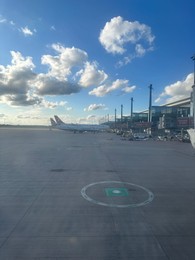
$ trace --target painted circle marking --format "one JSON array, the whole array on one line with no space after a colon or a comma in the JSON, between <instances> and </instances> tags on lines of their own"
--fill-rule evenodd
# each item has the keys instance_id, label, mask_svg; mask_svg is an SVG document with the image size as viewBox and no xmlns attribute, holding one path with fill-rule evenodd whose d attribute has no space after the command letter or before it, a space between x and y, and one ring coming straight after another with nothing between
<instances>
[{"instance_id":1,"label":"painted circle marking","mask_svg":"<svg viewBox=\"0 0 195 260\"><path fill-rule=\"evenodd\" d=\"M126 182L114 181L100 181L102 182L97 182L89 184L82 188L81 193L82 197L90 202L91 202L98 205L110 207L124 208L131 207L138 207L143 206L151 202L154 198L154 194L148 189L142 186L135 184ZM139 189L144 191L148 194L148 198L145 200L139 203L125 204L119 204L107 203L95 200L87 195L87 189L93 186L101 184L112 184L112 183L116 184L129 185L133 186L135 188L139 188ZM122 192L116 189L116 190L111 191L114 193L120 193Z\"/></svg>"}]
</instances>

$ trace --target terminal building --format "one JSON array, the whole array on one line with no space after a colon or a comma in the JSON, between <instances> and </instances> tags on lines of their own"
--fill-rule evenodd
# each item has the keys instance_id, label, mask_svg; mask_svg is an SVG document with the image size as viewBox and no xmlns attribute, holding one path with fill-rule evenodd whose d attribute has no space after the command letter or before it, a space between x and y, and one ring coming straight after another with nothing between
<instances>
[{"instance_id":1,"label":"terminal building","mask_svg":"<svg viewBox=\"0 0 195 260\"><path fill-rule=\"evenodd\" d=\"M130 129L135 132L143 132L149 129L151 133L156 134L154 133L165 132L176 132L194 127L193 124L193 111L191 99L190 97L174 102L170 103L160 106L151 106L150 111L146 110L139 113L135 113L133 112L131 116L123 116L119 119L115 119L114 126L119 129L128 130ZM150 114L150 121L149 118L149 112Z\"/></svg>"}]
</instances>

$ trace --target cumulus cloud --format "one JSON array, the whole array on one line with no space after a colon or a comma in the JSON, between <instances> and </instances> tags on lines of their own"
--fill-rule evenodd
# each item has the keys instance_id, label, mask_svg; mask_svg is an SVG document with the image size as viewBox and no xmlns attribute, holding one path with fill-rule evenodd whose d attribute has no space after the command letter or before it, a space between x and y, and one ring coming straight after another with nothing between
<instances>
[{"instance_id":1,"label":"cumulus cloud","mask_svg":"<svg viewBox=\"0 0 195 260\"><path fill-rule=\"evenodd\" d=\"M78 72L77 75L81 75L80 76L79 84L85 87L96 86L102 84L108 77L108 75L102 70L98 70L98 65L96 62L90 63L91 62L86 62L84 66L84 69Z\"/></svg>"},{"instance_id":2,"label":"cumulus cloud","mask_svg":"<svg viewBox=\"0 0 195 260\"><path fill-rule=\"evenodd\" d=\"M51 77L48 75L43 74L39 74L34 82L35 87L36 85L37 91L36 89L37 94L42 96L49 95L70 95L70 94L79 92L81 89L81 87L76 83L72 83L66 80L60 80L56 78L52 77Z\"/></svg>"},{"instance_id":3,"label":"cumulus cloud","mask_svg":"<svg viewBox=\"0 0 195 260\"><path fill-rule=\"evenodd\" d=\"M185 98L189 97L192 90L193 80L193 73L192 73L188 75L187 76L184 80L178 81L165 87L164 90L155 101L157 103L162 103L172 102Z\"/></svg>"},{"instance_id":4,"label":"cumulus cloud","mask_svg":"<svg viewBox=\"0 0 195 260\"><path fill-rule=\"evenodd\" d=\"M31 91L31 82L35 79L36 75L32 71L35 66L34 65L30 56L25 58L18 52L11 51L12 60L11 61L11 65L5 66L0 65L0 101L11 105L16 106L20 105L25 106L40 103L40 99L33 93Z\"/></svg>"},{"instance_id":5,"label":"cumulus cloud","mask_svg":"<svg viewBox=\"0 0 195 260\"><path fill-rule=\"evenodd\" d=\"M136 44L135 48L137 56L141 57L142 56L146 53L146 49L144 49L144 47L140 44Z\"/></svg>"},{"instance_id":6,"label":"cumulus cloud","mask_svg":"<svg viewBox=\"0 0 195 260\"><path fill-rule=\"evenodd\" d=\"M136 86L132 86L130 87L126 87L122 88L122 91L126 93L132 93L136 88Z\"/></svg>"},{"instance_id":7,"label":"cumulus cloud","mask_svg":"<svg viewBox=\"0 0 195 260\"><path fill-rule=\"evenodd\" d=\"M49 55L43 55L41 60L43 65L47 65L49 66L49 70L48 75L52 77L54 77L59 80L67 80L67 78L72 72L71 73L72 68L76 67L78 68L82 66L83 66L84 62L87 61L88 56L86 52L82 50L78 49L74 47L70 48L66 48L63 46L59 44L54 44L53 43L52 48L59 54L55 56Z\"/></svg>"},{"instance_id":8,"label":"cumulus cloud","mask_svg":"<svg viewBox=\"0 0 195 260\"><path fill-rule=\"evenodd\" d=\"M90 104L86 109L85 107L84 111L92 111L101 109L105 109L105 105L103 104Z\"/></svg>"},{"instance_id":9,"label":"cumulus cloud","mask_svg":"<svg viewBox=\"0 0 195 260\"><path fill-rule=\"evenodd\" d=\"M53 96L68 95L80 92L83 88L91 86L95 87L89 94L101 97L115 90L120 89L124 92L128 93L134 90L134 88L129 86L127 80L118 79L109 85L108 80L108 76L104 71L99 69L97 62L89 62L87 53L82 50L73 47L71 48L66 48L59 44L53 44L52 47L58 54L54 56L50 55L43 55L41 60L43 65L48 65L48 71L45 73L40 73L38 74L34 72L35 66L31 57L25 57L19 52L11 51L11 64L6 66L0 65L0 102L13 106L36 106L49 108L53 108L61 105L58 103L46 101L46 96ZM103 104L98 104L100 105L88 107L89 111L97 109L103 108Z\"/></svg>"},{"instance_id":10,"label":"cumulus cloud","mask_svg":"<svg viewBox=\"0 0 195 260\"><path fill-rule=\"evenodd\" d=\"M0 65L0 102L5 103L11 106L24 106L41 105L47 107L53 107L57 105L55 104L44 101L42 96L49 95L65 95L78 92L80 90L80 86L77 84L71 83L67 81L61 81L55 78L52 78L45 74L40 74L38 75L33 72L35 65L34 65L31 57L24 57L18 52L11 51L12 60L11 61L11 65L4 66Z\"/></svg>"},{"instance_id":11,"label":"cumulus cloud","mask_svg":"<svg viewBox=\"0 0 195 260\"><path fill-rule=\"evenodd\" d=\"M71 73L71 69L75 66L79 66L84 63L87 58L87 54L83 51L75 48L65 48L60 45L54 44L53 47L59 54L58 56L50 56L46 55L42 57L42 64L49 64L49 68L48 73L42 74L44 73L37 74L33 72L35 66L32 60L32 57L23 57L21 53L13 51L10 52L12 57L10 65L4 66L0 65L0 102L2 102L12 106L19 106L44 105L47 107L52 107L56 105L45 102L43 96L50 95L67 95L81 91L81 86L76 82L67 77Z\"/></svg>"},{"instance_id":12,"label":"cumulus cloud","mask_svg":"<svg viewBox=\"0 0 195 260\"><path fill-rule=\"evenodd\" d=\"M127 86L129 90L129 85L128 87L129 82L128 80L127 80L118 79L111 84L111 85L107 83L108 84L105 84L93 89L93 90L89 92L89 95L94 95L98 97L102 97L118 89L121 89L126 92L128 92L124 90L127 90ZM134 88L135 90L135 86L132 90L132 92Z\"/></svg>"},{"instance_id":13,"label":"cumulus cloud","mask_svg":"<svg viewBox=\"0 0 195 260\"><path fill-rule=\"evenodd\" d=\"M24 94L10 95L3 96L1 100L2 101L12 106L28 106L37 105L41 104L42 100L41 98L35 95L31 95L28 93Z\"/></svg>"},{"instance_id":14,"label":"cumulus cloud","mask_svg":"<svg viewBox=\"0 0 195 260\"><path fill-rule=\"evenodd\" d=\"M132 22L123 20L124 19L120 16L112 18L109 22L107 22L104 27L100 33L99 40L102 45L108 53L117 54L123 55L127 50L131 50L131 54L126 55L125 60L123 64L130 62L133 58L142 56L148 51L153 49L152 45L155 37L153 35L150 27L144 24L142 24L137 21Z\"/></svg>"}]
</instances>

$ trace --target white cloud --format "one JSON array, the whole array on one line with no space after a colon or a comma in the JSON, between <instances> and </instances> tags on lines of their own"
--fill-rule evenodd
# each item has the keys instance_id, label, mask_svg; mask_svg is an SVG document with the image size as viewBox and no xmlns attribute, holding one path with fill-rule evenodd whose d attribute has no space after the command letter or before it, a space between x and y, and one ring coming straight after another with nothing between
<instances>
[{"instance_id":1,"label":"white cloud","mask_svg":"<svg viewBox=\"0 0 195 260\"><path fill-rule=\"evenodd\" d=\"M128 93L132 93L136 88L135 84L134 86L127 86L122 89L123 92Z\"/></svg>"},{"instance_id":2,"label":"white cloud","mask_svg":"<svg viewBox=\"0 0 195 260\"><path fill-rule=\"evenodd\" d=\"M48 65L49 66L49 70L48 74L49 76L57 78L59 80L67 80L67 77L73 72L71 71L73 67L79 67L83 66L84 62L87 61L88 56L87 53L82 50L78 49L74 47L70 48L66 48L59 44L53 44L52 47L58 54L57 56L47 55L43 55L41 61L42 59L42 64Z\"/></svg>"},{"instance_id":3,"label":"white cloud","mask_svg":"<svg viewBox=\"0 0 195 260\"><path fill-rule=\"evenodd\" d=\"M88 115L86 119L89 121L95 122L93 121L97 119L98 118L94 115L89 115L89 117Z\"/></svg>"},{"instance_id":4,"label":"white cloud","mask_svg":"<svg viewBox=\"0 0 195 260\"><path fill-rule=\"evenodd\" d=\"M80 118L78 122L84 124L98 124L99 122L99 117L95 115L89 115L85 118Z\"/></svg>"},{"instance_id":5,"label":"white cloud","mask_svg":"<svg viewBox=\"0 0 195 260\"><path fill-rule=\"evenodd\" d=\"M66 103L61 102L60 104L44 101L43 95L64 95L74 93L80 91L80 86L75 83L71 83L67 81L61 81L55 78L51 78L46 74L38 74L38 75L33 72L35 65L33 64L32 57L23 57L21 53L17 52L11 51L12 60L11 61L11 65L5 66L0 65L0 102L5 103L11 106L27 106L38 105L48 107L61 106Z\"/></svg>"},{"instance_id":6,"label":"white cloud","mask_svg":"<svg viewBox=\"0 0 195 260\"><path fill-rule=\"evenodd\" d=\"M25 58L18 52L11 51L12 60L11 61L11 65L5 66L0 66L0 101L7 104L15 106L22 105L20 106L25 106L29 105L38 104L42 101L31 91L31 82L35 79L36 75L32 71L35 66L34 65L30 56Z\"/></svg>"},{"instance_id":7,"label":"white cloud","mask_svg":"<svg viewBox=\"0 0 195 260\"><path fill-rule=\"evenodd\" d=\"M123 89L124 92L126 87L127 89L128 85L128 82L129 84L128 80L117 79L117 80L112 83L111 85L105 84L93 89L93 90L89 92L89 95L94 95L98 97L102 97L118 89Z\"/></svg>"},{"instance_id":8,"label":"white cloud","mask_svg":"<svg viewBox=\"0 0 195 260\"><path fill-rule=\"evenodd\" d=\"M108 77L108 75L102 70L98 70L98 64L95 62L91 63L87 62L86 61L84 69L78 72L77 75L81 75L79 82L79 84L85 87L96 86L102 84Z\"/></svg>"},{"instance_id":9,"label":"white cloud","mask_svg":"<svg viewBox=\"0 0 195 260\"><path fill-rule=\"evenodd\" d=\"M5 66L0 66L0 101L14 106L25 105L23 106L43 103L43 97L38 96L53 95L67 95L81 91L81 86L77 83L67 77L71 72L72 67L78 65L82 64L87 57L86 53L80 50L74 48L65 48L59 45L53 45L53 49L54 48L60 52L59 56L52 57L51 55L48 59L48 55L43 56L43 63L50 64L50 68L47 74L42 74L44 73L36 74L32 71L35 67L34 63L33 65L32 57L23 57L21 53L17 52L11 51L12 60L11 61L11 65ZM63 69L68 71L65 78L63 74ZM52 61L56 59L56 63Z\"/></svg>"},{"instance_id":10,"label":"white cloud","mask_svg":"<svg viewBox=\"0 0 195 260\"><path fill-rule=\"evenodd\" d=\"M91 63L87 61L88 57L87 53L79 49L73 48L66 48L59 44L53 44L52 48L59 54L55 56L49 55L42 55L42 62L44 64L49 65L48 72L38 74L34 72L35 66L33 62L32 57L28 56L24 57L20 52L11 51L11 63L6 66L0 65L0 102L14 107L25 106L25 107L29 106L52 108L59 106L65 106L66 103L61 102L59 103L48 101L45 96L53 96L68 95L80 92L84 87L93 86L97 86L88 94L100 97L119 89L124 92L131 92L135 88L128 86L128 80L124 80L118 79L110 84L108 82L108 75L102 70L98 69L98 65L95 61ZM105 106L101 104L93 104L86 109L86 111L90 111L98 109L105 109ZM65 107L66 110L71 110L72 108Z\"/></svg>"},{"instance_id":11,"label":"white cloud","mask_svg":"<svg viewBox=\"0 0 195 260\"><path fill-rule=\"evenodd\" d=\"M56 31L56 29L54 25L53 25L49 28L53 31Z\"/></svg>"},{"instance_id":12,"label":"white cloud","mask_svg":"<svg viewBox=\"0 0 195 260\"><path fill-rule=\"evenodd\" d=\"M124 21L122 17L118 16L111 19L109 23L108 21L100 33L99 40L102 45L108 53L117 54L121 55L127 52L128 46L135 49L132 51L131 49L131 55L127 55L129 62L134 58L143 56L147 51L152 51L152 44L155 38L152 34L150 27L144 24L142 24L137 21L132 22L130 21ZM125 63L123 61L123 66ZM125 45L127 48L126 50Z\"/></svg>"},{"instance_id":13,"label":"white cloud","mask_svg":"<svg viewBox=\"0 0 195 260\"><path fill-rule=\"evenodd\" d=\"M4 18L0 17L0 23L6 23L8 21Z\"/></svg>"},{"instance_id":14,"label":"white cloud","mask_svg":"<svg viewBox=\"0 0 195 260\"><path fill-rule=\"evenodd\" d=\"M28 106L37 105L41 104L42 100L41 98L35 95L31 95L30 93L24 93L26 94L10 95L6 95L1 98L0 101L7 104L11 106Z\"/></svg>"},{"instance_id":15,"label":"white cloud","mask_svg":"<svg viewBox=\"0 0 195 260\"><path fill-rule=\"evenodd\" d=\"M79 92L81 89L81 87L76 83L72 83L66 80L60 80L58 79L45 74L39 74L34 82L35 87L36 85L37 90L37 94L42 96L49 95L70 95L70 94Z\"/></svg>"},{"instance_id":16,"label":"white cloud","mask_svg":"<svg viewBox=\"0 0 195 260\"><path fill-rule=\"evenodd\" d=\"M26 36L32 36L36 31L36 29L30 30L27 26L25 27L21 27L21 29L20 29L22 33Z\"/></svg>"},{"instance_id":17,"label":"white cloud","mask_svg":"<svg viewBox=\"0 0 195 260\"><path fill-rule=\"evenodd\" d=\"M192 93L193 78L194 76L192 72L191 74L187 75L187 76L184 80L180 81L178 81L165 87L164 90L155 101L155 103L162 103L173 102L190 96L191 91Z\"/></svg>"},{"instance_id":18,"label":"white cloud","mask_svg":"<svg viewBox=\"0 0 195 260\"><path fill-rule=\"evenodd\" d=\"M43 107L52 109L60 106L65 106L66 102L60 101L62 102L54 102L48 101L44 99L41 104Z\"/></svg>"},{"instance_id":19,"label":"white cloud","mask_svg":"<svg viewBox=\"0 0 195 260\"><path fill-rule=\"evenodd\" d=\"M85 107L84 111L92 111L101 109L105 109L105 105L103 104L90 104L86 109Z\"/></svg>"},{"instance_id":20,"label":"white cloud","mask_svg":"<svg viewBox=\"0 0 195 260\"><path fill-rule=\"evenodd\" d=\"M122 66L126 65L132 61L135 57L131 55L127 56L126 56L121 59L121 60L116 63L115 67L118 68L122 67Z\"/></svg>"},{"instance_id":21,"label":"white cloud","mask_svg":"<svg viewBox=\"0 0 195 260\"><path fill-rule=\"evenodd\" d=\"M33 36L35 32L36 33L37 32L36 29L34 29L32 30L27 27L29 26L22 27L18 27L16 23L12 20L7 20L9 19L5 18L1 15L0 16L0 25L1 23L3 24L10 25L15 29L16 29L21 32L26 36Z\"/></svg>"},{"instance_id":22,"label":"white cloud","mask_svg":"<svg viewBox=\"0 0 195 260\"><path fill-rule=\"evenodd\" d=\"M65 101L61 101L57 104L59 104L59 106L64 106L69 102Z\"/></svg>"},{"instance_id":23,"label":"white cloud","mask_svg":"<svg viewBox=\"0 0 195 260\"><path fill-rule=\"evenodd\" d=\"M15 116L17 120L17 123L27 123L28 121L32 123L32 119L34 122L34 123L41 124L44 120L47 125L48 118L45 117L41 115L41 113L40 109L27 109L26 111L22 111L22 114L21 112L17 115Z\"/></svg>"},{"instance_id":24,"label":"white cloud","mask_svg":"<svg viewBox=\"0 0 195 260\"><path fill-rule=\"evenodd\" d=\"M0 14L0 23L5 24L9 24L13 25L15 23L12 21L10 21L6 18Z\"/></svg>"},{"instance_id":25,"label":"white cloud","mask_svg":"<svg viewBox=\"0 0 195 260\"><path fill-rule=\"evenodd\" d=\"M146 52L146 48L145 50L141 44L136 44L136 47L135 48L137 56L142 57Z\"/></svg>"},{"instance_id":26,"label":"white cloud","mask_svg":"<svg viewBox=\"0 0 195 260\"><path fill-rule=\"evenodd\" d=\"M13 65L12 69L11 67L8 64L8 68L10 68L12 72L13 71L21 71L28 70L33 71L31 70L35 68L35 66L32 61L32 57L28 56L25 59L20 52L11 51L10 53L11 53L12 58L11 62Z\"/></svg>"},{"instance_id":27,"label":"white cloud","mask_svg":"<svg viewBox=\"0 0 195 260\"><path fill-rule=\"evenodd\" d=\"M11 24L9 25L15 26L15 24L12 20L8 22Z\"/></svg>"},{"instance_id":28,"label":"white cloud","mask_svg":"<svg viewBox=\"0 0 195 260\"><path fill-rule=\"evenodd\" d=\"M21 115L17 115L17 118L22 119L27 119L31 118L31 115L23 114L19 114Z\"/></svg>"}]
</instances>

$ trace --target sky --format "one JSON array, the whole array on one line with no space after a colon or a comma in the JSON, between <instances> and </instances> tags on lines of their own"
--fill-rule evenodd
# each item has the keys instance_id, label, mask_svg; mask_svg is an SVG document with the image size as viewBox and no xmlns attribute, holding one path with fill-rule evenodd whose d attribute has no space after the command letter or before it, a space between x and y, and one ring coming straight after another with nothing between
<instances>
[{"instance_id":1,"label":"sky","mask_svg":"<svg viewBox=\"0 0 195 260\"><path fill-rule=\"evenodd\" d=\"M123 104L123 114L128 116L131 112L131 98L133 98L133 112L139 112L147 109L149 105L149 85L152 84L152 105L161 105L190 96L192 89L194 73L194 64L191 58L195 53L195 0L73 0L0 0L0 124L49 125L49 118L56 114L68 123L95 123L102 122L108 119L113 120L116 108L118 118Z\"/></svg>"}]
</instances>

